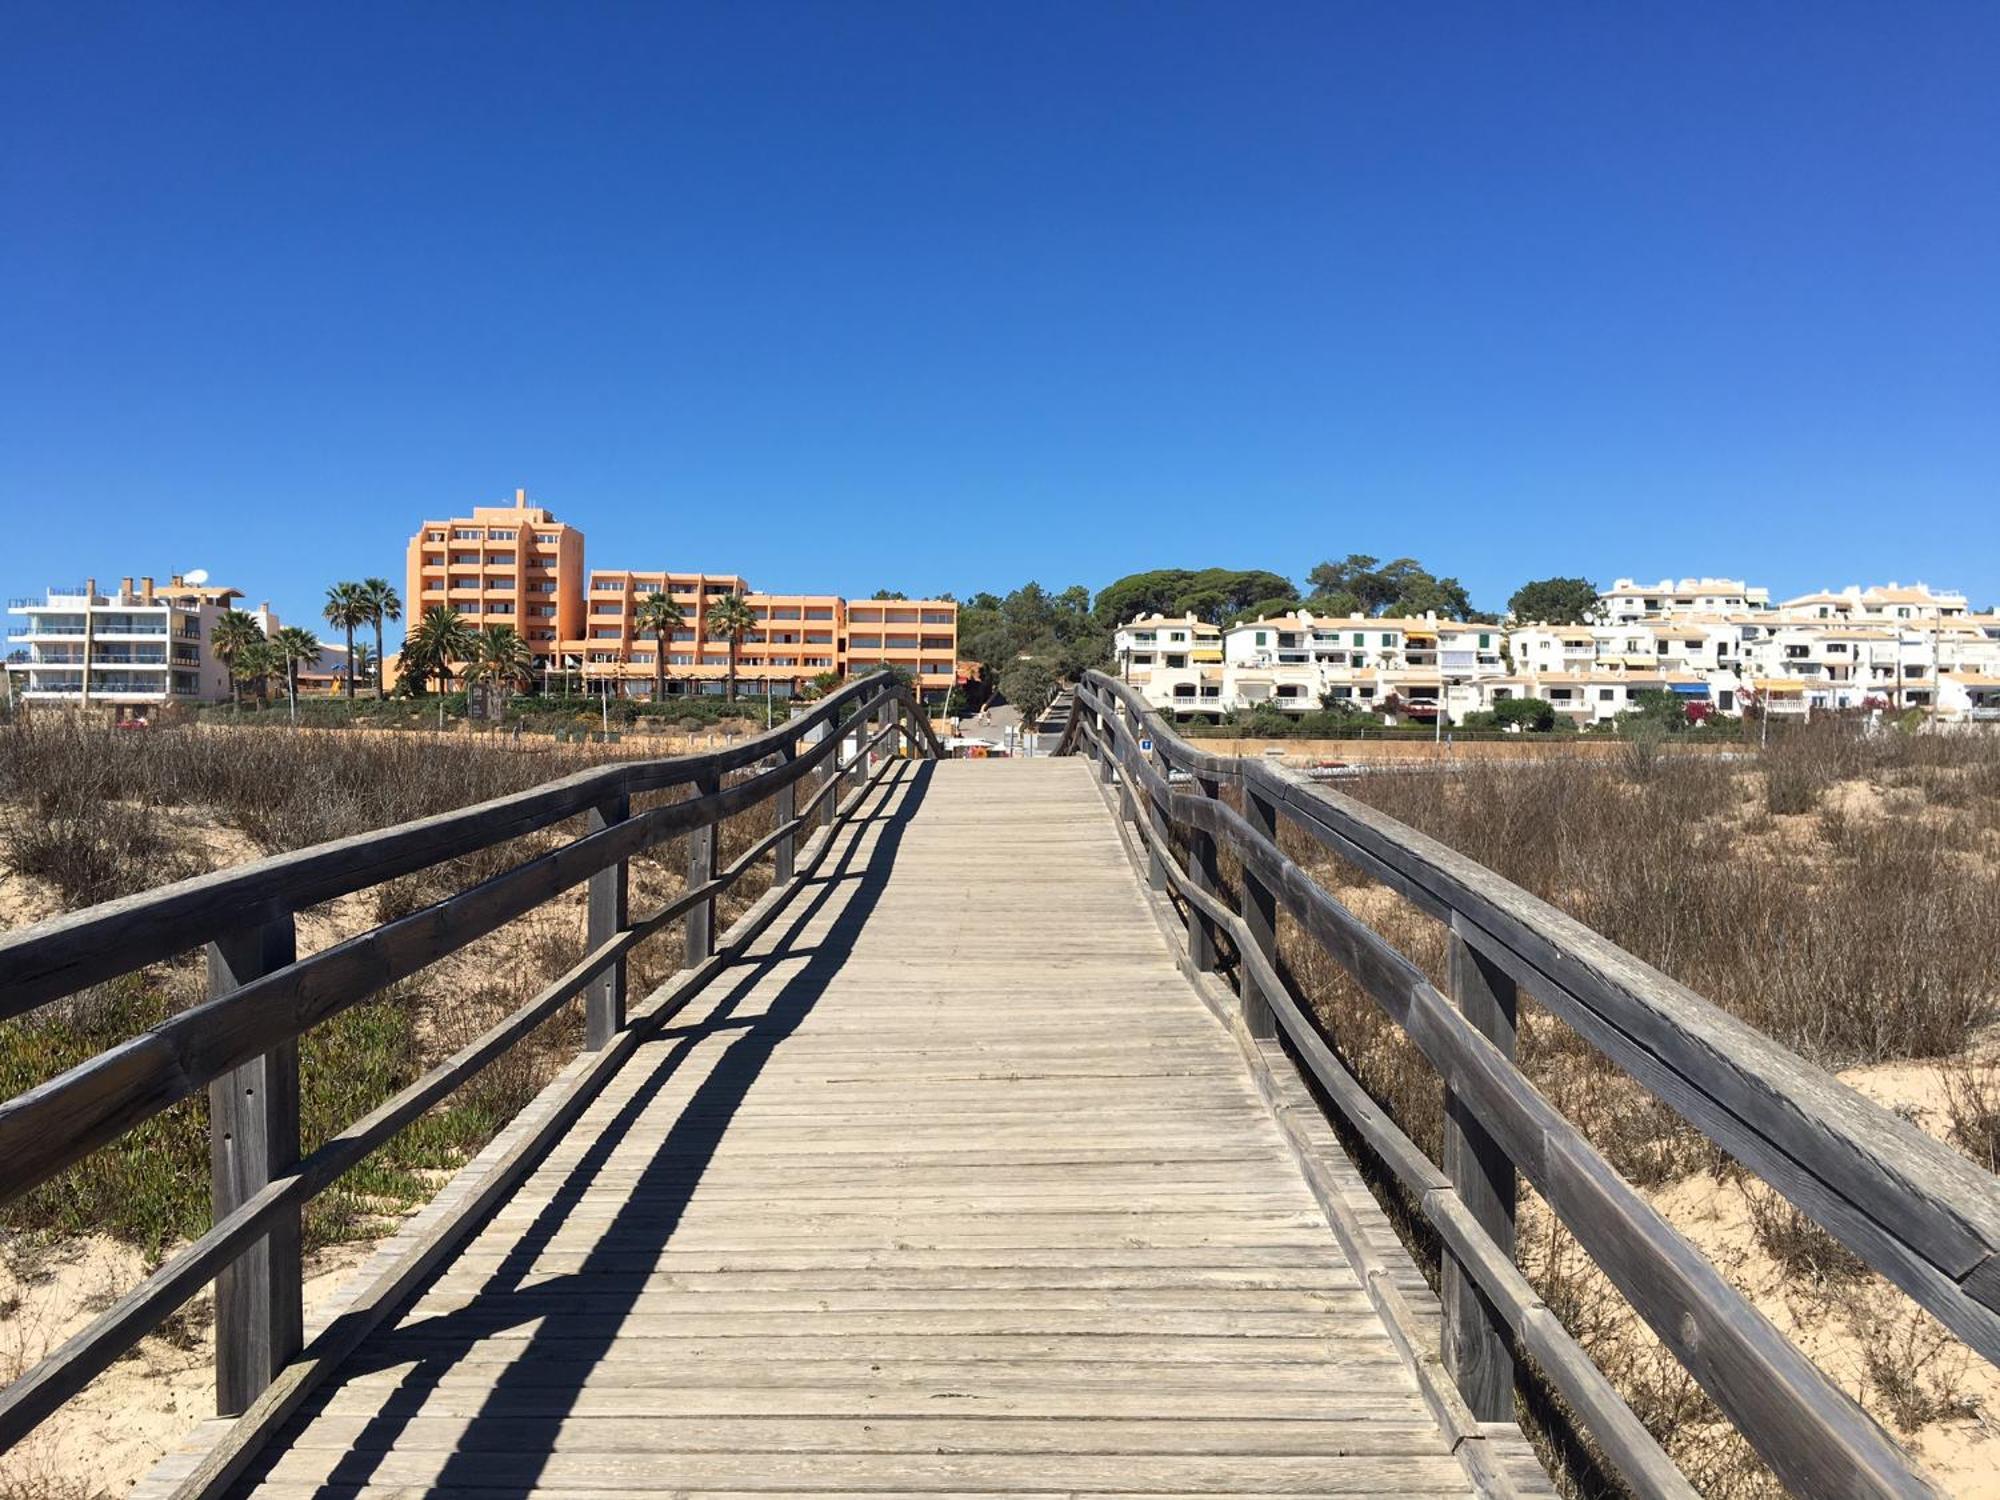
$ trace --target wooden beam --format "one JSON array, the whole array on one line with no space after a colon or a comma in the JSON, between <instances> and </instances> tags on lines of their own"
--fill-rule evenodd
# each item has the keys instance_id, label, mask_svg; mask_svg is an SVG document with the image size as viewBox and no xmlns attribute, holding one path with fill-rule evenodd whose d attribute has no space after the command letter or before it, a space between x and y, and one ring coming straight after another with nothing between
<instances>
[{"instance_id":1,"label":"wooden beam","mask_svg":"<svg viewBox=\"0 0 2000 1500\"><path fill-rule=\"evenodd\" d=\"M216 1281L216 1398L218 1415L231 1416L244 1411L299 1349L302 1337L301 1217L295 1204L288 1213L273 1216L264 1233L221 1269ZM299 1149L299 1086L297 1042L289 1039L219 1076L209 1085L212 1219L221 1221L297 1164ZM296 955L295 925L289 912L267 910L249 925L217 938L207 949L208 992L221 995L292 963Z\"/></svg>"},{"instance_id":2,"label":"wooden beam","mask_svg":"<svg viewBox=\"0 0 2000 1500\"><path fill-rule=\"evenodd\" d=\"M1442 1356L1462 1395L1481 1421L1514 1420L1516 1370L1506 1323L1457 1256L1447 1253L1442 1268ZM1512 1259L1515 1242L1516 1173L1512 1162L1469 1104L1447 1085L1444 1100L1443 1168L1459 1199L1497 1255ZM1449 939L1448 960L1450 995L1467 1022L1511 1062L1516 1050L1517 1000L1514 983L1455 934Z\"/></svg>"},{"instance_id":3,"label":"wooden beam","mask_svg":"<svg viewBox=\"0 0 2000 1500\"><path fill-rule=\"evenodd\" d=\"M593 873L588 886L586 947L594 950L611 941L628 926L628 861L621 859ZM600 1051L625 1024L627 962L621 957L610 964L588 989L586 1001L586 1049ZM588 831L596 834L628 819L630 811L628 795L620 791L590 809Z\"/></svg>"}]
</instances>

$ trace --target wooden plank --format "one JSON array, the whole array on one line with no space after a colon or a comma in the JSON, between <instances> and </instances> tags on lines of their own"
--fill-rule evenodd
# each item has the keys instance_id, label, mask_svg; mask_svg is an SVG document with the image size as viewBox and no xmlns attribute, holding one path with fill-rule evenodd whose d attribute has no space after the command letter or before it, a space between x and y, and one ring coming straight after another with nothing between
<instances>
[{"instance_id":1,"label":"wooden plank","mask_svg":"<svg viewBox=\"0 0 2000 1500\"><path fill-rule=\"evenodd\" d=\"M665 1487L676 1493L714 1489L858 1489L910 1493L956 1489L1156 1492L1357 1495L1429 1494L1463 1489L1457 1464L1450 1456L1210 1455L741 1453L673 1454L664 1462L641 1455L552 1453L536 1456L531 1484L555 1492ZM266 1486L337 1484L363 1474L371 1485L432 1486L448 1473L453 1487L497 1487L522 1494L523 1460L519 1454L472 1452L441 1454L404 1450L358 1455L294 1447L271 1463Z\"/></svg>"}]
</instances>

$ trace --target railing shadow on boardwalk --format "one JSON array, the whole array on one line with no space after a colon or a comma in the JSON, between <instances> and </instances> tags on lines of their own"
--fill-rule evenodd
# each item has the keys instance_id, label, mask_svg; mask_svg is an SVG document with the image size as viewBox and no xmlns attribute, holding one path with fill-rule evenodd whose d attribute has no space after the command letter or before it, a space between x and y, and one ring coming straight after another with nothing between
<instances>
[{"instance_id":1,"label":"railing shadow on boardwalk","mask_svg":"<svg viewBox=\"0 0 2000 1500\"><path fill-rule=\"evenodd\" d=\"M490 1500L531 1495L583 1383L617 1338L617 1320L633 1311L655 1268L653 1255L668 1248L707 1165L776 1048L805 1020L853 948L887 885L900 841L928 791L934 763L909 762L883 781L875 806L849 824L856 834L824 870L802 882L782 934L732 973L733 982L703 1021L662 1035L668 1043L633 1096L623 1103L467 1306L385 1331L347 1362L347 1377L410 1362L405 1345L417 1345L414 1370L386 1399L324 1481L335 1490L368 1485L399 1434L448 1372L484 1338L538 1318L543 1321L481 1400L481 1411L429 1481L434 1488L474 1487ZM704 1040L732 1030L736 1036L680 1110L615 1218L603 1228L578 1271L533 1285L530 1302L511 1315L505 1307L576 1207ZM803 956L806 962L784 982L762 1015L738 1019L733 1013L772 971ZM552 1310L566 1291L590 1294L594 1333L579 1337ZM831 925L811 948L791 945L832 903L840 903ZM497 1472L481 1434L505 1437L506 1473ZM243 1482L252 1486L285 1451L275 1444ZM881 830L863 858L863 830ZM336 1384L298 1418L309 1421ZM532 1389L532 1401L512 1399Z\"/></svg>"}]
</instances>

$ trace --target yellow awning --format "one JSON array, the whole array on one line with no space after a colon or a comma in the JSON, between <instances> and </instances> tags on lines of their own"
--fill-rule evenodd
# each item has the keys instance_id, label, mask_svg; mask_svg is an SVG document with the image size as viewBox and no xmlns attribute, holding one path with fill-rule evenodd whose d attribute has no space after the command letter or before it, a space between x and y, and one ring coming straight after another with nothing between
<instances>
[{"instance_id":1,"label":"yellow awning","mask_svg":"<svg viewBox=\"0 0 2000 1500\"><path fill-rule=\"evenodd\" d=\"M1219 648L1201 648L1193 650L1190 654L1191 659L1197 662L1222 662L1223 654Z\"/></svg>"}]
</instances>

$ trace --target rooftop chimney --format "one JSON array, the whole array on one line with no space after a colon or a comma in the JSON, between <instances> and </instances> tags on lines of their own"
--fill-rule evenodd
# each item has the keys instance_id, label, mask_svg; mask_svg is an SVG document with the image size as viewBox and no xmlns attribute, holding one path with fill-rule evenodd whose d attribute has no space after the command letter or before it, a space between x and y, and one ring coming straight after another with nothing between
<instances>
[{"instance_id":1,"label":"rooftop chimney","mask_svg":"<svg viewBox=\"0 0 2000 1500\"><path fill-rule=\"evenodd\" d=\"M170 586L175 589L179 589L183 587L183 575L179 574L173 574L170 579Z\"/></svg>"},{"instance_id":2,"label":"rooftop chimney","mask_svg":"<svg viewBox=\"0 0 2000 1500\"><path fill-rule=\"evenodd\" d=\"M142 597L148 601L152 600L155 592L154 579L148 575L140 579Z\"/></svg>"},{"instance_id":3,"label":"rooftop chimney","mask_svg":"<svg viewBox=\"0 0 2000 1500\"><path fill-rule=\"evenodd\" d=\"M121 579L121 601L128 600L133 596L133 577L127 576Z\"/></svg>"},{"instance_id":4,"label":"rooftop chimney","mask_svg":"<svg viewBox=\"0 0 2000 1500\"><path fill-rule=\"evenodd\" d=\"M523 487L517 488L515 505L517 509L525 509L527 502L527 490Z\"/></svg>"},{"instance_id":5,"label":"rooftop chimney","mask_svg":"<svg viewBox=\"0 0 2000 1500\"><path fill-rule=\"evenodd\" d=\"M87 601L95 599L97 593L96 586L96 581L93 577L86 580L85 596Z\"/></svg>"}]
</instances>

